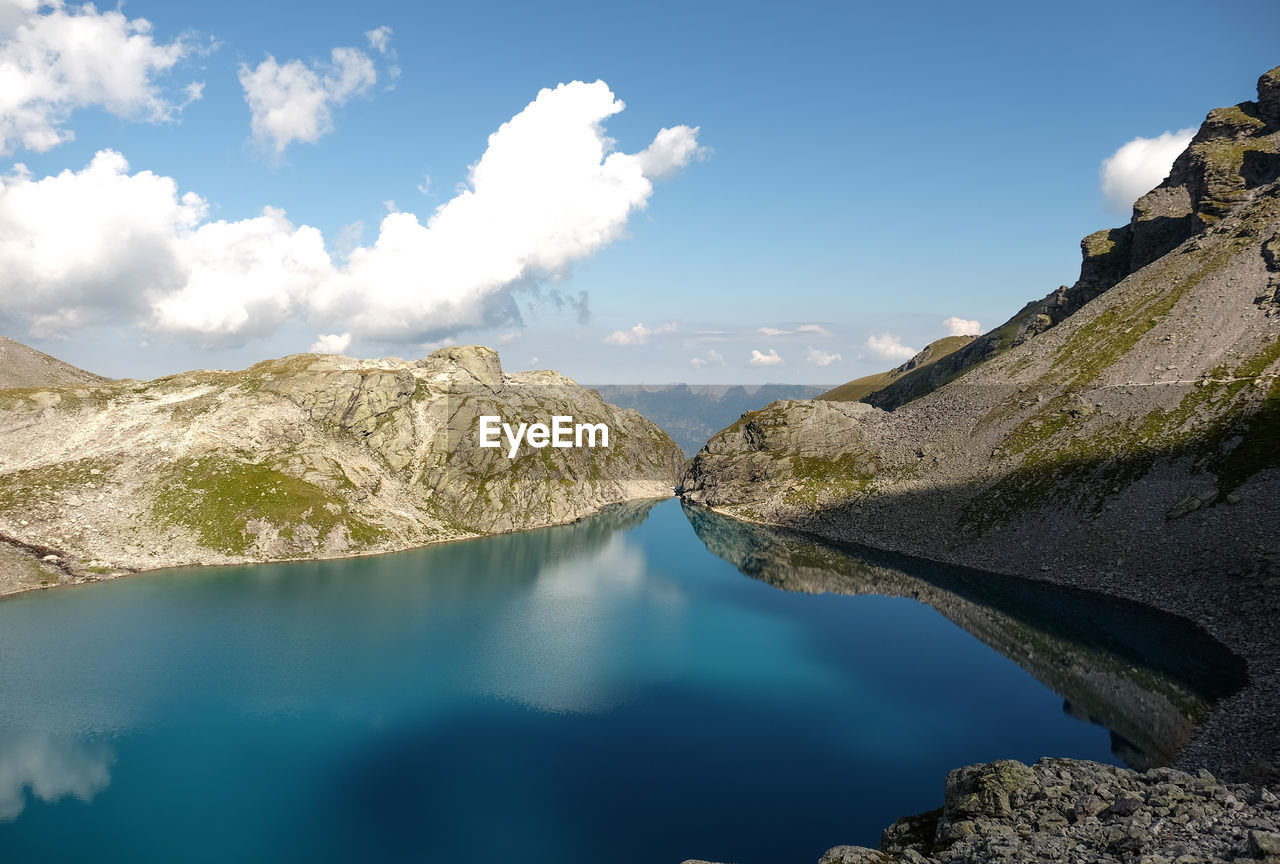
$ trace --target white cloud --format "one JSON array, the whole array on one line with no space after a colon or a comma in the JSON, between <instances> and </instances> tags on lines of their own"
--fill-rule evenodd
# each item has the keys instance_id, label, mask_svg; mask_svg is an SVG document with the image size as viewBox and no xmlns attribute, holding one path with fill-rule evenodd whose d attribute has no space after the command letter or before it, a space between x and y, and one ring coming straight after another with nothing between
<instances>
[{"instance_id":1,"label":"white cloud","mask_svg":"<svg viewBox=\"0 0 1280 864\"><path fill-rule=\"evenodd\" d=\"M206 216L206 203L195 194L179 195L175 181L145 171L131 176L123 156L103 150L82 170L34 180L24 166L18 165L11 174L0 177L0 272L5 272L5 311L24 315L30 319L34 336L55 336L74 326L108 320L120 314L134 317L147 312L147 298L183 281L183 266L175 241L180 234L192 232Z\"/></svg>"},{"instance_id":2,"label":"white cloud","mask_svg":"<svg viewBox=\"0 0 1280 864\"><path fill-rule=\"evenodd\" d=\"M576 82L542 90L534 101L490 136L487 150L470 171L468 186L434 212L425 225L409 212L385 216L377 243L352 253L348 270L318 295L316 307L320 315L350 318L353 329L384 339L404 339L428 331L477 326L483 322L486 306L516 281L528 277L563 278L574 263L621 237L631 212L645 208L654 188L637 155L610 151L614 143L604 133L602 122L625 107L601 80L590 84Z\"/></svg>"},{"instance_id":3,"label":"white cloud","mask_svg":"<svg viewBox=\"0 0 1280 864\"><path fill-rule=\"evenodd\" d=\"M306 305L309 292L334 272L320 232L309 226L295 227L281 210L267 206L259 216L235 222L218 221L202 225L195 231L178 237L177 248L187 275L181 287L152 301L151 329L182 335L208 342L235 342L246 336L265 336Z\"/></svg>"},{"instance_id":4,"label":"white cloud","mask_svg":"<svg viewBox=\"0 0 1280 864\"><path fill-rule=\"evenodd\" d=\"M351 334L347 332L340 334L321 334L308 350L309 353L330 354L340 354L348 348L352 340Z\"/></svg>"},{"instance_id":5,"label":"white cloud","mask_svg":"<svg viewBox=\"0 0 1280 864\"><path fill-rule=\"evenodd\" d=\"M393 32L389 26L384 25L366 32L365 35L368 40L370 46L381 54L387 54L388 52L390 38Z\"/></svg>"},{"instance_id":6,"label":"white cloud","mask_svg":"<svg viewBox=\"0 0 1280 864\"><path fill-rule=\"evenodd\" d=\"M653 336L674 333L677 329L677 323L669 322L654 329L649 329L642 323L638 323L628 330L616 330L603 340L607 343L622 346L637 346L646 344Z\"/></svg>"},{"instance_id":7,"label":"white cloud","mask_svg":"<svg viewBox=\"0 0 1280 864\"><path fill-rule=\"evenodd\" d=\"M887 359L908 359L918 353L916 349L902 345L899 337L886 332L877 336L870 336L867 340L867 347L873 353Z\"/></svg>"},{"instance_id":8,"label":"white cloud","mask_svg":"<svg viewBox=\"0 0 1280 864\"><path fill-rule=\"evenodd\" d=\"M749 364L755 366L771 366L784 364L784 360L780 357L775 349L770 349L769 354L764 354L758 350L753 349L751 358Z\"/></svg>"},{"instance_id":9,"label":"white cloud","mask_svg":"<svg viewBox=\"0 0 1280 864\"><path fill-rule=\"evenodd\" d=\"M372 59L361 50L350 47L338 47L331 50L331 64L315 63L310 66L299 60L291 60L281 65L270 55L256 67L240 66L238 76L251 112L251 130L256 141L280 154L294 141L314 142L334 129L332 111L356 96L365 94L376 83L377 75Z\"/></svg>"},{"instance_id":10,"label":"white cloud","mask_svg":"<svg viewBox=\"0 0 1280 864\"><path fill-rule=\"evenodd\" d=\"M809 347L807 355L806 362L815 366L825 367L842 360L842 356L837 353L830 353Z\"/></svg>"},{"instance_id":11,"label":"white cloud","mask_svg":"<svg viewBox=\"0 0 1280 864\"><path fill-rule=\"evenodd\" d=\"M91 4L68 6L59 0L1 0L0 5L0 155L7 155L20 147L41 153L75 137L66 124L75 109L94 105L120 117L158 122L172 118L184 104L173 101L162 91L158 79L195 50L192 44L181 37L170 42L157 42L146 18L127 19L118 9L100 12ZM203 85L191 84L184 91L188 102L199 99Z\"/></svg>"},{"instance_id":12,"label":"white cloud","mask_svg":"<svg viewBox=\"0 0 1280 864\"><path fill-rule=\"evenodd\" d=\"M358 338L417 343L488 323L492 308L512 307L511 286L528 278L555 279L567 275L572 264L622 236L631 213L645 207L654 189L638 155L614 152L601 123L623 107L604 83L573 83L546 90L490 137L488 149L471 169L469 185L422 222L413 213L393 212L384 217L373 245L361 246L356 227L339 233L341 260L331 260L318 229L291 224L283 211L269 206L249 220L207 222L207 202L194 192L180 194L175 180L145 171L131 174L123 155L102 150L86 168L36 180L22 165L0 178L0 272L5 273L5 311L27 321L34 335L60 336L77 327L105 321L132 320L151 330L229 344L269 332L287 319L305 319L322 332L337 328ZM672 332L674 323L651 332Z\"/></svg>"},{"instance_id":13,"label":"white cloud","mask_svg":"<svg viewBox=\"0 0 1280 864\"><path fill-rule=\"evenodd\" d=\"M724 364L724 357L718 352L714 350L709 350L704 354L690 359L690 365L694 368L703 368L710 365L720 366Z\"/></svg>"},{"instance_id":14,"label":"white cloud","mask_svg":"<svg viewBox=\"0 0 1280 864\"><path fill-rule=\"evenodd\" d=\"M830 331L821 325L815 324L803 324L791 330L768 326L758 328L757 332L773 338L795 334L806 333L824 337L829 337L835 335Z\"/></svg>"},{"instance_id":15,"label":"white cloud","mask_svg":"<svg viewBox=\"0 0 1280 864\"><path fill-rule=\"evenodd\" d=\"M1128 211L1137 199L1158 185L1166 178L1175 159L1187 147L1195 133L1194 127L1173 132L1167 131L1154 138L1137 137L1122 146L1102 162L1099 171L1102 191L1110 206L1117 211Z\"/></svg>"},{"instance_id":16,"label":"white cloud","mask_svg":"<svg viewBox=\"0 0 1280 864\"><path fill-rule=\"evenodd\" d=\"M967 320L955 316L951 316L942 322L947 329L950 336L973 335L981 334L982 330L980 323L975 320Z\"/></svg>"},{"instance_id":17,"label":"white cloud","mask_svg":"<svg viewBox=\"0 0 1280 864\"><path fill-rule=\"evenodd\" d=\"M682 126L660 129L649 147L637 154L642 173L651 180L666 180L694 159L703 160L710 154L710 148L699 146L696 139L701 128Z\"/></svg>"}]
</instances>

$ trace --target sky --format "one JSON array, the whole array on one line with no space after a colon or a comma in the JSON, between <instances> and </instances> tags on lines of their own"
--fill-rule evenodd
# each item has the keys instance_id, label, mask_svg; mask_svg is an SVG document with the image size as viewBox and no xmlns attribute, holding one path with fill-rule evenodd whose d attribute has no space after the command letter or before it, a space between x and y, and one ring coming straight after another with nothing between
<instances>
[{"instance_id":1,"label":"sky","mask_svg":"<svg viewBox=\"0 0 1280 864\"><path fill-rule=\"evenodd\" d=\"M148 378L194 368L235 368L305 350L416 359L448 343L494 346L508 371L551 367L585 383L838 383L898 365L934 338L989 329L1078 275L1080 237L1126 221L1133 199L1158 183L1209 109L1254 98L1256 77L1279 62L1280 5L1271 0L1029 4L1022 2L529 3L129 2L118 6L0 0L0 333L105 376Z\"/></svg>"}]
</instances>

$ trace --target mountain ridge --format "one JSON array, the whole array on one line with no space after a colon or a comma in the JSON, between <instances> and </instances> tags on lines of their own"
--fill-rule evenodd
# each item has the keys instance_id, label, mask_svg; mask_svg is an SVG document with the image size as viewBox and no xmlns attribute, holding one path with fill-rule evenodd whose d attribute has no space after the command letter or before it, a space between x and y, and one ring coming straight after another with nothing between
<instances>
[{"instance_id":1,"label":"mountain ridge","mask_svg":"<svg viewBox=\"0 0 1280 864\"><path fill-rule=\"evenodd\" d=\"M16 341L0 335L0 389L55 387L98 386L106 383L110 380L67 363Z\"/></svg>"},{"instance_id":2,"label":"mountain ridge","mask_svg":"<svg viewBox=\"0 0 1280 864\"><path fill-rule=\"evenodd\" d=\"M446 347L417 362L303 354L260 363L241 371L194 371L143 382L127 380L92 387L0 389L0 535L11 549L36 549L43 568L11 578L10 589L88 580L157 567L333 557L400 550L435 542L570 522L613 502L670 495L685 459L669 436L638 414L606 404L597 394L552 371L503 373L496 351L480 346ZM516 422L549 423L556 414L610 427L609 447L523 448L511 459L507 447L485 448L479 438L478 419L485 414ZM62 571L51 579L47 564Z\"/></svg>"},{"instance_id":3,"label":"mountain ridge","mask_svg":"<svg viewBox=\"0 0 1280 864\"><path fill-rule=\"evenodd\" d=\"M1164 182L1136 202L1130 224L1084 238L1080 279L1021 309L1012 319L936 363L913 371L859 402L776 402L717 433L691 462L682 480L682 497L736 517L987 570L1076 585L1142 602L1191 618L1247 659L1256 685L1220 705L1181 758L1237 771L1280 762L1280 639L1272 622L1280 612L1280 315L1275 298L1280 269L1280 66L1259 78L1259 99L1211 112Z\"/></svg>"}]
</instances>

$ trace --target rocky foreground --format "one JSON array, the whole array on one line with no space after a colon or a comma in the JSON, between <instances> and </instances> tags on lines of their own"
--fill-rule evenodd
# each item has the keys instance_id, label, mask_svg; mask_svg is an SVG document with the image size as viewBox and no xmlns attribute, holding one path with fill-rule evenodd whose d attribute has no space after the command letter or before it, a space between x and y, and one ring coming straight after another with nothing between
<instances>
[{"instance_id":1,"label":"rocky foreground","mask_svg":"<svg viewBox=\"0 0 1280 864\"><path fill-rule=\"evenodd\" d=\"M969 864L973 862L1071 862L1075 864L1212 864L1216 862L1280 862L1280 796L1264 786L1223 783L1206 770L1191 773L1160 767L1143 773L1080 760L1043 759L1030 767L1010 759L953 770L946 779L942 808L896 821L884 831L878 849L846 845L830 848L818 864ZM690 859L683 864L711 864Z\"/></svg>"},{"instance_id":2,"label":"rocky foreground","mask_svg":"<svg viewBox=\"0 0 1280 864\"><path fill-rule=\"evenodd\" d=\"M896 864L900 862L992 862L1011 861L1138 862L1145 864L1208 864L1212 862L1280 862L1280 797L1263 786L1221 783L1205 769L1193 774L1162 767L1142 774L1096 763L1044 758L1031 767L1012 760L959 768L947 776L942 809L897 821L885 831L878 851L854 846L833 847L822 858L820 864Z\"/></svg>"},{"instance_id":3,"label":"rocky foreground","mask_svg":"<svg viewBox=\"0 0 1280 864\"><path fill-rule=\"evenodd\" d=\"M106 382L91 376L64 384L71 368L55 369L55 381L0 392L0 593L114 576L131 571L187 564L225 564L389 552L441 541L570 522L616 501L670 495L685 460L677 444L640 414L607 404L595 393L552 371L504 374L495 351L473 346L445 348L417 362L390 359L366 361L330 355L297 355L236 371L197 371L150 381ZM609 447L560 448L522 446L512 459L508 447L481 448L478 428L482 414L512 422L549 423L555 414L610 427ZM37 357L30 365L48 379L50 365ZM8 352L37 354L10 341Z\"/></svg>"}]
</instances>

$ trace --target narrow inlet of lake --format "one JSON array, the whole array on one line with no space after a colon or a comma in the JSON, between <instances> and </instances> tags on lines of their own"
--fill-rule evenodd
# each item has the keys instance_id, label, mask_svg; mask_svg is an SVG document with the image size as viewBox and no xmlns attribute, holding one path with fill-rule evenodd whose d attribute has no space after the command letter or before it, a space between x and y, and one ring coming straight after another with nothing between
<instances>
[{"instance_id":1,"label":"narrow inlet of lake","mask_svg":"<svg viewBox=\"0 0 1280 864\"><path fill-rule=\"evenodd\" d=\"M740 523L671 500L620 505L571 525L363 559L158 572L75 589L25 594L0 602L0 861L187 861L676 863L688 857L753 864L815 861L827 847L845 842L873 846L892 819L938 806L947 770L999 758L1077 757L1144 767L1168 761L1216 700L1244 681L1240 662L1187 623L1139 607L1016 580L824 544L805 537Z\"/></svg>"}]
</instances>

